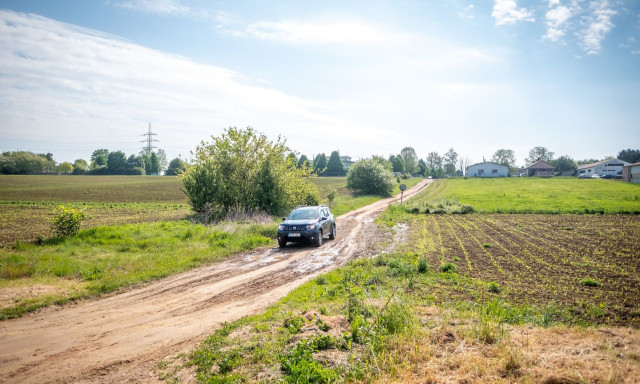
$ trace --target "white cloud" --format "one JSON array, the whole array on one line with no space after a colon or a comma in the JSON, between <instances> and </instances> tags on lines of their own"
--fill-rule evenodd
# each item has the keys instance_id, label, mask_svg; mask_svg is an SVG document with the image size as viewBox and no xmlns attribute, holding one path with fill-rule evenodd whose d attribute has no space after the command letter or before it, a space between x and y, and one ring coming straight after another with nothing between
<instances>
[{"instance_id":1,"label":"white cloud","mask_svg":"<svg viewBox=\"0 0 640 384\"><path fill-rule=\"evenodd\" d=\"M170 157L194 148L199 141L220 133L223 128L230 126L252 126L270 136L295 137L297 132L349 132L355 137L365 135L367 131L360 125L326 114L327 107L319 103L291 96L260 84L237 73L223 68L195 63L185 58L148 49L113 37L38 16L0 11L0 66L0 125L3 139L39 140L43 134L70 137L67 149L82 153L65 160L72 160L78 156L87 157L94 148L122 149L128 153L137 153L138 140L150 121L160 140L159 147L164 148ZM116 145L126 140L130 141L130 148ZM78 140L90 140L92 144L80 145ZM385 137L381 130L379 138Z\"/></svg>"},{"instance_id":2,"label":"white cloud","mask_svg":"<svg viewBox=\"0 0 640 384\"><path fill-rule=\"evenodd\" d=\"M217 27L227 33L240 37L246 37L292 45L340 44L349 45L365 45L385 43L394 40L402 40L406 37L399 34L394 34L372 25L357 21L350 20L346 21L315 21L303 20L261 21L252 23L243 27L237 28L238 21L233 19L228 15L217 16Z\"/></svg>"},{"instance_id":3,"label":"white cloud","mask_svg":"<svg viewBox=\"0 0 640 384\"><path fill-rule=\"evenodd\" d=\"M533 13L525 8L519 8L515 0L495 0L492 12L492 17L494 17L496 25L514 24L520 21L527 21L531 22L535 21Z\"/></svg>"},{"instance_id":4,"label":"white cloud","mask_svg":"<svg viewBox=\"0 0 640 384\"><path fill-rule=\"evenodd\" d=\"M611 8L610 3L606 0L599 0L590 2L589 10L590 14L586 16L584 21L586 26L579 34L579 36L583 50L588 54L598 54L601 48L601 42L605 37L615 26L612 19L618 12Z\"/></svg>"},{"instance_id":5,"label":"white cloud","mask_svg":"<svg viewBox=\"0 0 640 384\"><path fill-rule=\"evenodd\" d=\"M569 21L574 14L574 9L560 4L558 0L553 4L555 7L546 12L545 19L545 23L547 28L547 32L542 38L555 42L559 41L564 36L569 25Z\"/></svg>"},{"instance_id":6,"label":"white cloud","mask_svg":"<svg viewBox=\"0 0 640 384\"><path fill-rule=\"evenodd\" d=\"M108 3L121 8L152 14L165 16L174 15L188 15L192 13L192 9L188 6L181 4L179 0L126 0L128 1L112 2Z\"/></svg>"}]
</instances>

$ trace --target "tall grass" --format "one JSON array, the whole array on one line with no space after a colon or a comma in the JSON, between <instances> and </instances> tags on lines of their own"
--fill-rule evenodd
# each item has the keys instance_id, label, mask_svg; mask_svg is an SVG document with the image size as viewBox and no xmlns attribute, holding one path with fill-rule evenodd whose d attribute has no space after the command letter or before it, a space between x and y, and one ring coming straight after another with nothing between
<instances>
[{"instance_id":1,"label":"tall grass","mask_svg":"<svg viewBox=\"0 0 640 384\"><path fill-rule=\"evenodd\" d=\"M47 279L49 284L65 286L65 280L72 280L80 283L72 289L61 289L52 297L35 298L20 300L2 309L0 319L15 317L37 307L76 298L97 295L190 269L225 258L232 254L262 246L273 244L277 224L249 224L223 223L216 226L204 226L185 221L145 223L119 226L103 226L83 230L76 236L63 239L50 239L41 245L18 243L12 248L0 249L0 287L14 286L18 278L23 286L36 285L39 280Z\"/></svg>"}]
</instances>

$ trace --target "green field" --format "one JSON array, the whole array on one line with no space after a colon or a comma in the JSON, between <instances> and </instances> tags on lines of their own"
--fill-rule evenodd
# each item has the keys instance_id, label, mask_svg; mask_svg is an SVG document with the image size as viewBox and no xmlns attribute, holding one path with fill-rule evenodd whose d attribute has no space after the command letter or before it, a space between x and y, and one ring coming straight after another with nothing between
<instances>
[{"instance_id":1,"label":"green field","mask_svg":"<svg viewBox=\"0 0 640 384\"><path fill-rule=\"evenodd\" d=\"M119 176L0 176L0 246L0 315L0 319L15 317L43 306L89 296L97 295L165 276L219 260L238 252L274 243L276 221L258 224L223 223L207 226L199 225L184 219L192 215L177 177ZM69 204L86 209L89 216L78 236L60 241L50 238L50 220L53 211L59 204ZM375 196L353 196L346 188L346 178L313 178L324 198L331 188L339 191L333 205L335 214L339 215L380 199ZM406 185L415 185L420 179L407 180ZM35 244L38 237L40 245Z\"/></svg>"},{"instance_id":2,"label":"green field","mask_svg":"<svg viewBox=\"0 0 640 384\"><path fill-rule=\"evenodd\" d=\"M615 180L563 178L502 178L488 179L470 178L468 179L453 179L439 180L413 200L414 206L422 208L429 204L436 204L449 201L470 205L478 212L493 213L612 213L640 213L640 185Z\"/></svg>"},{"instance_id":3,"label":"green field","mask_svg":"<svg viewBox=\"0 0 640 384\"><path fill-rule=\"evenodd\" d=\"M192 214L186 196L181 190L182 182L176 177L122 176L48 176L0 175L0 246L15 244L16 241L32 242L39 236L48 237L50 233L48 221L54 208L61 204L72 204L79 207L86 207L90 217L84 224L84 228L106 225L115 225L185 219ZM333 188L339 193L332 204L333 213L337 216L379 200L379 196L355 196L346 190L346 177L320 177L310 179L318 186L323 204L329 204L326 198L327 192ZM408 186L415 185L420 179L402 180ZM395 193L400 193L396 186Z\"/></svg>"}]
</instances>

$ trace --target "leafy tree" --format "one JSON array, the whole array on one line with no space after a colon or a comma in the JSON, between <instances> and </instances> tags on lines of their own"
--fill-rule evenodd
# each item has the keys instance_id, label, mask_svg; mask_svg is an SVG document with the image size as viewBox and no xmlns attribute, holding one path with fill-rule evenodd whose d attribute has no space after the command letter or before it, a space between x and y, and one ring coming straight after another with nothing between
<instances>
[{"instance_id":1,"label":"leafy tree","mask_svg":"<svg viewBox=\"0 0 640 384\"><path fill-rule=\"evenodd\" d=\"M454 175L455 173L456 168L456 164L458 157L458 155L453 148L451 148L444 154L443 158L445 166L445 173L450 175Z\"/></svg>"},{"instance_id":2,"label":"leafy tree","mask_svg":"<svg viewBox=\"0 0 640 384\"><path fill-rule=\"evenodd\" d=\"M52 172L55 168L55 161L47 159L47 156L43 154L36 154L26 151L16 151L14 152L5 152L0 155L0 171L5 174L19 174Z\"/></svg>"},{"instance_id":3,"label":"leafy tree","mask_svg":"<svg viewBox=\"0 0 640 384\"><path fill-rule=\"evenodd\" d=\"M592 159L585 159L576 161L576 165L578 166L582 165L595 163L601 161L596 159L590 158Z\"/></svg>"},{"instance_id":4,"label":"leafy tree","mask_svg":"<svg viewBox=\"0 0 640 384\"><path fill-rule=\"evenodd\" d=\"M393 172L393 168L391 162L388 161L388 160L381 156L380 156L375 155L371 158L375 161L379 163L386 169L391 172Z\"/></svg>"},{"instance_id":5,"label":"leafy tree","mask_svg":"<svg viewBox=\"0 0 640 384\"><path fill-rule=\"evenodd\" d=\"M317 175L323 175L326 170L327 162L326 155L323 153L315 157L314 161L313 170Z\"/></svg>"},{"instance_id":6,"label":"leafy tree","mask_svg":"<svg viewBox=\"0 0 640 384\"><path fill-rule=\"evenodd\" d=\"M187 162L178 157L176 158L172 159L165 174L166 175L178 175L186 170L187 166Z\"/></svg>"},{"instance_id":7,"label":"leafy tree","mask_svg":"<svg viewBox=\"0 0 640 384\"><path fill-rule=\"evenodd\" d=\"M404 159L401 155L395 156L396 155L392 155L388 158L391 163L393 167L393 172L398 172L403 174L406 172L406 168L405 164Z\"/></svg>"},{"instance_id":8,"label":"leafy tree","mask_svg":"<svg viewBox=\"0 0 640 384\"><path fill-rule=\"evenodd\" d=\"M275 215L281 215L298 204L316 204L319 199L317 187L307 180L311 175L311 167L296 168L287 156L289 151L282 139L272 142L252 128L240 129L230 127L220 137L212 137L212 143L203 143L196 148L196 157L192 165L181 175L185 192L194 211L204 213L212 213L220 218L230 212L239 212L243 213L263 210Z\"/></svg>"},{"instance_id":9,"label":"leafy tree","mask_svg":"<svg viewBox=\"0 0 640 384\"><path fill-rule=\"evenodd\" d=\"M137 156L133 154L128 157L126 162L126 166L128 170L132 170L135 168L140 168L144 169L145 164L144 160L142 156Z\"/></svg>"},{"instance_id":10,"label":"leafy tree","mask_svg":"<svg viewBox=\"0 0 640 384\"><path fill-rule=\"evenodd\" d=\"M58 172L63 173L69 174L73 172L74 169L72 164L68 162L64 162L60 164L58 168Z\"/></svg>"},{"instance_id":11,"label":"leafy tree","mask_svg":"<svg viewBox=\"0 0 640 384\"><path fill-rule=\"evenodd\" d=\"M562 156L557 159L552 161L550 164L554 166L556 171L559 172L572 171L576 169L577 167L576 163L570 156L566 155Z\"/></svg>"},{"instance_id":12,"label":"leafy tree","mask_svg":"<svg viewBox=\"0 0 640 384\"><path fill-rule=\"evenodd\" d=\"M329 176L343 176L347 173L342 162L338 151L333 151L331 154L329 159L327 163L327 168L325 174Z\"/></svg>"},{"instance_id":13,"label":"leafy tree","mask_svg":"<svg viewBox=\"0 0 640 384\"><path fill-rule=\"evenodd\" d=\"M107 160L107 169L108 173L113 174L125 174L127 170L127 158L124 152L120 151L115 151L109 153Z\"/></svg>"},{"instance_id":14,"label":"leafy tree","mask_svg":"<svg viewBox=\"0 0 640 384\"><path fill-rule=\"evenodd\" d=\"M158 149L156 153L158 160L159 166L158 170L159 168L158 174L161 170L166 169L166 168L168 164L166 153L163 149Z\"/></svg>"},{"instance_id":15,"label":"leafy tree","mask_svg":"<svg viewBox=\"0 0 640 384\"><path fill-rule=\"evenodd\" d=\"M311 165L307 157L303 153L299 159L297 164L297 168L299 168L310 167Z\"/></svg>"},{"instance_id":16,"label":"leafy tree","mask_svg":"<svg viewBox=\"0 0 640 384\"><path fill-rule=\"evenodd\" d=\"M546 147L538 146L530 150L528 158L525 160L528 166L536 162L541 161L549 162L549 161L553 160L554 152L549 151Z\"/></svg>"},{"instance_id":17,"label":"leafy tree","mask_svg":"<svg viewBox=\"0 0 640 384\"><path fill-rule=\"evenodd\" d=\"M424 177L428 174L427 173L428 170L426 162L422 159L418 160L419 174L420 175Z\"/></svg>"},{"instance_id":18,"label":"leafy tree","mask_svg":"<svg viewBox=\"0 0 640 384\"><path fill-rule=\"evenodd\" d=\"M426 163L428 170L429 175L435 178L439 178L444 174L442 157L436 152L430 152L427 156Z\"/></svg>"},{"instance_id":19,"label":"leafy tree","mask_svg":"<svg viewBox=\"0 0 640 384\"><path fill-rule=\"evenodd\" d=\"M391 169L386 167L380 162L374 159L364 159L358 161L351 166L347 174L347 188L357 193L387 196L391 196L395 183Z\"/></svg>"},{"instance_id":20,"label":"leafy tree","mask_svg":"<svg viewBox=\"0 0 640 384\"><path fill-rule=\"evenodd\" d=\"M149 170L146 174L158 175L160 175L159 174L161 170L160 164L160 160L155 152L151 152L151 154L149 160Z\"/></svg>"},{"instance_id":21,"label":"leafy tree","mask_svg":"<svg viewBox=\"0 0 640 384\"><path fill-rule=\"evenodd\" d=\"M76 174L82 174L88 171L89 169L89 165L86 160L82 159L76 159L73 164L73 173Z\"/></svg>"},{"instance_id":22,"label":"leafy tree","mask_svg":"<svg viewBox=\"0 0 640 384\"><path fill-rule=\"evenodd\" d=\"M492 155L491 161L500 164L507 166L511 168L515 167L515 152L510 149L499 149Z\"/></svg>"},{"instance_id":23,"label":"leafy tree","mask_svg":"<svg viewBox=\"0 0 640 384\"><path fill-rule=\"evenodd\" d=\"M97 149L92 153L90 161L91 161L91 169L106 167L107 165L107 161L109 152L108 149Z\"/></svg>"},{"instance_id":24,"label":"leafy tree","mask_svg":"<svg viewBox=\"0 0 640 384\"><path fill-rule=\"evenodd\" d=\"M401 150L400 155L403 159L405 164L405 169L407 173L411 174L415 174L418 170L418 164L417 166L418 158L416 152L413 147L406 147Z\"/></svg>"},{"instance_id":25,"label":"leafy tree","mask_svg":"<svg viewBox=\"0 0 640 384\"><path fill-rule=\"evenodd\" d=\"M296 155L294 152L290 152L287 156L288 160L293 166L297 166L298 160Z\"/></svg>"},{"instance_id":26,"label":"leafy tree","mask_svg":"<svg viewBox=\"0 0 640 384\"><path fill-rule=\"evenodd\" d=\"M625 149L620 151L617 156L618 159L625 161L632 164L635 163L640 162L640 150Z\"/></svg>"},{"instance_id":27,"label":"leafy tree","mask_svg":"<svg viewBox=\"0 0 640 384\"><path fill-rule=\"evenodd\" d=\"M459 161L459 171L458 169L459 175L463 176L466 174L466 170L470 162L470 159L467 157L463 158L460 158Z\"/></svg>"}]
</instances>

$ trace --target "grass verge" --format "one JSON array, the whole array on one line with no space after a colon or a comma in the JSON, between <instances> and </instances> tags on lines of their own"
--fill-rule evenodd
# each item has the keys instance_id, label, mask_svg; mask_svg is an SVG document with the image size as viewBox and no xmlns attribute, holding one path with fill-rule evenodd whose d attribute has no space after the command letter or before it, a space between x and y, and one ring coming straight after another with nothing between
<instances>
[{"instance_id":1,"label":"grass verge","mask_svg":"<svg viewBox=\"0 0 640 384\"><path fill-rule=\"evenodd\" d=\"M0 287L2 294L0 319L13 318L46 305L63 303L70 300L103 294L217 261L236 253L262 246L273 245L277 224L252 224L222 223L212 226L204 226L185 221L168 222L131 224L119 226L102 226L83 230L76 236L64 239L49 239L40 245L17 242L12 248L0 248Z\"/></svg>"}]
</instances>

